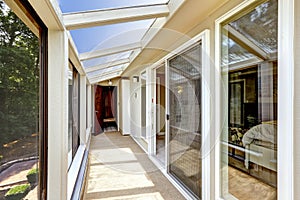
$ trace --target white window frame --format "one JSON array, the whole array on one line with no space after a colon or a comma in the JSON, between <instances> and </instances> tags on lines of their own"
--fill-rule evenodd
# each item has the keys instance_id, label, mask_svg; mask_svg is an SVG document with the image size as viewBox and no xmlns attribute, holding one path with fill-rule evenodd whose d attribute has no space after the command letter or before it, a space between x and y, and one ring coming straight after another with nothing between
<instances>
[{"instance_id":1,"label":"white window frame","mask_svg":"<svg viewBox=\"0 0 300 200\"><path fill-rule=\"evenodd\" d=\"M278 149L277 184L277 199L293 199L294 195L294 191L293 184L294 180L293 175L293 129L294 119L293 115L294 101L293 96L294 92L294 43L294 0L278 0L278 80ZM255 0L246 0L219 18L215 22L215 66L216 64L215 87L216 102L215 106L216 126L215 136L216 140L215 155L215 195L216 199L221 199L220 187L221 183L220 168L220 135L222 124L220 116L221 106L221 75L220 62L221 36L220 27L222 23L241 11L245 8L258 2Z\"/></svg>"}]
</instances>

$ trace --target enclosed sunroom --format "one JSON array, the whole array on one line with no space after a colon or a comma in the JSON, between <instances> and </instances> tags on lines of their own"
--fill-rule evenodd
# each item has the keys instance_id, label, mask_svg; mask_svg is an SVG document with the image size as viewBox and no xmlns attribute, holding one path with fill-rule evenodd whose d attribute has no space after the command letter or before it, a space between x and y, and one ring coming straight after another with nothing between
<instances>
[{"instance_id":1,"label":"enclosed sunroom","mask_svg":"<svg viewBox=\"0 0 300 200\"><path fill-rule=\"evenodd\" d=\"M297 144L300 139L298 123L300 110L300 92L298 94L300 30L299 18L300 8L299 2L292 0L128 0L94 1L66 0L1 0L0 19L0 199L47 199L51 200L80 199L253 199L299 199L300 148Z\"/></svg>"}]
</instances>

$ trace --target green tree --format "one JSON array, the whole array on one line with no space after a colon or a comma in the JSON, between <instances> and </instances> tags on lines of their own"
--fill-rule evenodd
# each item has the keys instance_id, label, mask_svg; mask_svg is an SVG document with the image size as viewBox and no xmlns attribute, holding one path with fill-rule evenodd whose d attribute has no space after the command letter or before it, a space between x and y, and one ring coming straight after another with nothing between
<instances>
[{"instance_id":1,"label":"green tree","mask_svg":"<svg viewBox=\"0 0 300 200\"><path fill-rule=\"evenodd\" d=\"M0 145L20 138L31 134L37 131L38 104L39 82L39 40L23 22L0 0Z\"/></svg>"}]
</instances>

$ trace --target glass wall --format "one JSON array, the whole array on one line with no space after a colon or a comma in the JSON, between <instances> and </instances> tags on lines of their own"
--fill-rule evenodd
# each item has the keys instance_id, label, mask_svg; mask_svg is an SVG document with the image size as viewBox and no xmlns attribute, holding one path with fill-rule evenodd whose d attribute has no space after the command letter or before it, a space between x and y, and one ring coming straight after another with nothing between
<instances>
[{"instance_id":1,"label":"glass wall","mask_svg":"<svg viewBox=\"0 0 300 200\"><path fill-rule=\"evenodd\" d=\"M223 117L225 121L221 136L220 166L221 180L221 194L224 199L277 199L277 87L278 81L277 52L278 8L276 0L262 1L262 3L242 12L233 19L222 24L221 59L222 83L224 87L224 93L222 103L223 110L226 111Z\"/></svg>"},{"instance_id":2,"label":"glass wall","mask_svg":"<svg viewBox=\"0 0 300 200\"><path fill-rule=\"evenodd\" d=\"M16 190L20 192L18 199L38 199L38 188L39 182L38 178L40 169L39 162L40 157L39 152L39 142L42 132L39 127L41 127L40 106L42 103L40 97L40 82L42 83L40 75L40 56L39 58L40 46L39 44L40 38L33 33L2 0L0 2L0 186L0 199L7 199L15 195Z\"/></svg>"},{"instance_id":3,"label":"glass wall","mask_svg":"<svg viewBox=\"0 0 300 200\"><path fill-rule=\"evenodd\" d=\"M192 193L194 194L196 198L201 198L201 154L200 150L201 146L201 79L201 44L197 44L184 52L168 61L169 79L169 95L170 117L169 128L170 132L169 151L169 173L173 176Z\"/></svg>"}]
</instances>

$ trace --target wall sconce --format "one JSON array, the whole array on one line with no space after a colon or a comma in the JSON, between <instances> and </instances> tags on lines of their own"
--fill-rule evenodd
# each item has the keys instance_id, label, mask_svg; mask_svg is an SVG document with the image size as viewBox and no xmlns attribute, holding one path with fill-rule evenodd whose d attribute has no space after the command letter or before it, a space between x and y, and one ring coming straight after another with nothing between
<instances>
[{"instance_id":1,"label":"wall sconce","mask_svg":"<svg viewBox=\"0 0 300 200\"><path fill-rule=\"evenodd\" d=\"M132 81L135 83L139 82L139 77L137 76L133 76Z\"/></svg>"},{"instance_id":2,"label":"wall sconce","mask_svg":"<svg viewBox=\"0 0 300 200\"><path fill-rule=\"evenodd\" d=\"M109 87L110 86L112 85L112 81L110 79L108 82Z\"/></svg>"}]
</instances>

